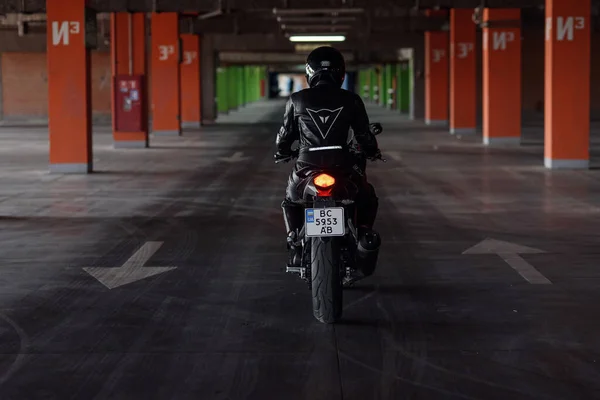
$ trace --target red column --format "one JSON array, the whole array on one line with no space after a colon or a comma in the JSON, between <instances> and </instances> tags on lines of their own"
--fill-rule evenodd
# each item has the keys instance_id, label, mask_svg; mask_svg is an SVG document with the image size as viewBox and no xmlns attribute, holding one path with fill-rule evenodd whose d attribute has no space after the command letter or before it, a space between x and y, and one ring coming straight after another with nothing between
<instances>
[{"instance_id":1,"label":"red column","mask_svg":"<svg viewBox=\"0 0 600 400\"><path fill-rule=\"evenodd\" d=\"M483 27L483 141L485 145L513 143L519 144L521 136L521 40L521 30L517 27L508 27L517 23L520 18L520 9L484 9L483 18L483 23L489 23L490 27ZM507 27L502 27L503 23Z\"/></svg>"},{"instance_id":2,"label":"red column","mask_svg":"<svg viewBox=\"0 0 600 400\"><path fill-rule=\"evenodd\" d=\"M475 133L477 124L476 85L476 61L475 56L476 26L472 19L472 9L451 9L450 14L450 47L451 51L450 66L450 132L454 134L460 134Z\"/></svg>"},{"instance_id":3,"label":"red column","mask_svg":"<svg viewBox=\"0 0 600 400\"><path fill-rule=\"evenodd\" d=\"M86 0L47 0L46 8L47 16L47 40L48 100L50 152L49 157L51 172L66 173L87 173L92 171L91 89L90 54L86 45L85 30Z\"/></svg>"},{"instance_id":4,"label":"red column","mask_svg":"<svg viewBox=\"0 0 600 400\"><path fill-rule=\"evenodd\" d=\"M550 168L589 168L590 97L591 0L546 0L545 94L545 167Z\"/></svg>"},{"instance_id":5,"label":"red column","mask_svg":"<svg viewBox=\"0 0 600 400\"><path fill-rule=\"evenodd\" d=\"M112 86L112 107L114 148L141 148L148 147L148 106L147 83L146 38L146 30L147 22L145 13L131 13L111 13L111 41L113 81ZM123 101L119 101L121 80L134 78L139 77L142 84L139 88L129 88L133 91L127 93L128 100L136 103L135 108Z\"/></svg>"},{"instance_id":6,"label":"red column","mask_svg":"<svg viewBox=\"0 0 600 400\"><path fill-rule=\"evenodd\" d=\"M449 84L448 69L449 37L448 32L442 31L427 31L425 34L425 122L429 125L445 125L448 123L449 105ZM425 14L431 16L438 15L447 15L445 11L439 11L427 10Z\"/></svg>"},{"instance_id":7,"label":"red column","mask_svg":"<svg viewBox=\"0 0 600 400\"><path fill-rule=\"evenodd\" d=\"M199 128L201 124L201 97L200 50L200 39L198 35L190 34L181 35L183 50L183 61L180 68L181 74L181 104L182 126L193 127Z\"/></svg>"},{"instance_id":8,"label":"red column","mask_svg":"<svg viewBox=\"0 0 600 400\"><path fill-rule=\"evenodd\" d=\"M151 72L152 98L152 106L153 134L158 135L181 135L180 98L180 47L179 18L177 13L165 12L167 13L153 13L151 18L151 46L152 56Z\"/></svg>"}]
</instances>

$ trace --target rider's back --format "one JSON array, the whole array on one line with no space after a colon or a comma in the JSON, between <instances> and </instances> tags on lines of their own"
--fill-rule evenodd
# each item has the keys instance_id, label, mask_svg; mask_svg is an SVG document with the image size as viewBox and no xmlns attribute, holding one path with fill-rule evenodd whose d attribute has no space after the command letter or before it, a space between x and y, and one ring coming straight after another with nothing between
<instances>
[{"instance_id":1,"label":"rider's back","mask_svg":"<svg viewBox=\"0 0 600 400\"><path fill-rule=\"evenodd\" d=\"M330 84L322 84L292 94L291 99L293 104L299 136L299 148L303 149L333 146L345 146L348 140L348 134L351 127L355 130L360 129L368 129L368 120L361 99L355 94Z\"/></svg>"}]
</instances>

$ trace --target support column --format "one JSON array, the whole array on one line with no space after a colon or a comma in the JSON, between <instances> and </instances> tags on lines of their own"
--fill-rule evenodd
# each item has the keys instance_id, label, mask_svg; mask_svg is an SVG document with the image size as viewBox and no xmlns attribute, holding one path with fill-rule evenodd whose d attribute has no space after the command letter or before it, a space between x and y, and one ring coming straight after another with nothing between
<instances>
[{"instance_id":1,"label":"support column","mask_svg":"<svg viewBox=\"0 0 600 400\"><path fill-rule=\"evenodd\" d=\"M90 52L86 42L86 0L46 0L47 22L47 44L49 137L50 141L49 168L52 173L88 173L92 171L92 140Z\"/></svg>"},{"instance_id":2,"label":"support column","mask_svg":"<svg viewBox=\"0 0 600 400\"><path fill-rule=\"evenodd\" d=\"M216 90L217 78L216 64L217 58L214 48L214 42L210 35L203 35L201 38L200 52L201 51L200 63L201 83L201 116L203 125L209 125L215 122L218 115L216 98L217 94Z\"/></svg>"},{"instance_id":3,"label":"support column","mask_svg":"<svg viewBox=\"0 0 600 400\"><path fill-rule=\"evenodd\" d=\"M483 22L490 27L483 27L483 141L484 145L505 144L509 143L516 144L520 143L521 133L522 112L521 105L521 31L517 24L520 18L520 9L489 9L484 9Z\"/></svg>"},{"instance_id":4,"label":"support column","mask_svg":"<svg viewBox=\"0 0 600 400\"><path fill-rule=\"evenodd\" d=\"M237 77L236 66L231 65L227 69L227 78L228 98L229 110L233 111L237 110L238 106L237 101L237 91L239 90L237 86Z\"/></svg>"},{"instance_id":5,"label":"support column","mask_svg":"<svg viewBox=\"0 0 600 400\"><path fill-rule=\"evenodd\" d=\"M408 114L409 119L414 120L424 118L425 110L425 84L423 74L425 59L425 47L423 38L422 45L417 45L412 48L400 48L400 62L397 67L398 71L399 88L398 92L399 112Z\"/></svg>"},{"instance_id":6,"label":"support column","mask_svg":"<svg viewBox=\"0 0 600 400\"><path fill-rule=\"evenodd\" d=\"M385 96L384 107L389 108L387 109L392 109L394 104L394 92L393 73L394 69L392 64L385 64Z\"/></svg>"},{"instance_id":7,"label":"support column","mask_svg":"<svg viewBox=\"0 0 600 400\"><path fill-rule=\"evenodd\" d=\"M151 18L152 80L152 98L153 134L158 135L181 135L180 73L181 50L178 13L167 12L165 13L153 13Z\"/></svg>"},{"instance_id":8,"label":"support column","mask_svg":"<svg viewBox=\"0 0 600 400\"><path fill-rule=\"evenodd\" d=\"M379 75L378 66L373 66L371 72L371 101L374 103L378 103L379 99Z\"/></svg>"},{"instance_id":9,"label":"support column","mask_svg":"<svg viewBox=\"0 0 600 400\"><path fill-rule=\"evenodd\" d=\"M256 66L252 66L251 69L251 83L252 97L252 101L255 102L258 100L258 88L259 82L258 84L259 78L258 67Z\"/></svg>"},{"instance_id":10,"label":"support column","mask_svg":"<svg viewBox=\"0 0 600 400\"><path fill-rule=\"evenodd\" d=\"M449 34L445 31L425 31L425 123L428 125L447 125L449 112L449 64L448 60ZM448 14L444 11L427 10L425 15L432 16L440 15L444 16Z\"/></svg>"},{"instance_id":11,"label":"support column","mask_svg":"<svg viewBox=\"0 0 600 400\"><path fill-rule=\"evenodd\" d=\"M408 113L410 108L411 90L410 83L410 79L412 71L410 69L410 61L404 61L397 65L398 88L397 107L398 111L402 113Z\"/></svg>"},{"instance_id":12,"label":"support column","mask_svg":"<svg viewBox=\"0 0 600 400\"><path fill-rule=\"evenodd\" d=\"M223 67L219 67L217 70L217 79L216 77L217 85L216 83L217 91L217 108L219 114L226 113L228 109L227 98L227 90L226 73L226 69Z\"/></svg>"},{"instance_id":13,"label":"support column","mask_svg":"<svg viewBox=\"0 0 600 400\"><path fill-rule=\"evenodd\" d=\"M550 168L561 168L584 169L589 168L590 108L590 92L591 0L546 0L545 94L545 167Z\"/></svg>"},{"instance_id":14,"label":"support column","mask_svg":"<svg viewBox=\"0 0 600 400\"><path fill-rule=\"evenodd\" d=\"M381 64L383 65L379 65L380 72L379 75L378 83L379 91L379 100L378 104L381 106L385 106L385 101L387 96L386 89L386 78L385 65Z\"/></svg>"},{"instance_id":15,"label":"support column","mask_svg":"<svg viewBox=\"0 0 600 400\"><path fill-rule=\"evenodd\" d=\"M237 82L238 102L238 106L241 107L245 106L244 93L244 84L243 67L237 65L236 70Z\"/></svg>"},{"instance_id":16,"label":"support column","mask_svg":"<svg viewBox=\"0 0 600 400\"><path fill-rule=\"evenodd\" d=\"M254 101L258 101L260 98L260 67L255 65L254 70L254 81L253 85L254 95Z\"/></svg>"},{"instance_id":17,"label":"support column","mask_svg":"<svg viewBox=\"0 0 600 400\"><path fill-rule=\"evenodd\" d=\"M397 110L399 106L398 101L398 77L396 73L397 66L393 66L393 74L391 75L390 100L390 104L389 108L392 110Z\"/></svg>"},{"instance_id":18,"label":"support column","mask_svg":"<svg viewBox=\"0 0 600 400\"><path fill-rule=\"evenodd\" d=\"M112 13L110 17L111 31L112 90L112 111L113 139L115 148L148 148L148 112L146 38L146 13L137 13L133 14L121 12L119 13ZM126 78L136 81L139 76L142 87L138 88L129 88L129 97L134 92L134 98L124 102L118 101L117 97L120 91L120 82ZM138 103L136 108L129 101ZM128 107L123 111L121 107Z\"/></svg>"},{"instance_id":19,"label":"support column","mask_svg":"<svg viewBox=\"0 0 600 400\"><path fill-rule=\"evenodd\" d=\"M2 121L4 117L3 98L3 86L2 67L2 53L0 53L0 121Z\"/></svg>"},{"instance_id":20,"label":"support column","mask_svg":"<svg viewBox=\"0 0 600 400\"><path fill-rule=\"evenodd\" d=\"M192 34L182 34L181 39L183 54L183 61L180 66L181 82L181 107L182 127L199 128L201 124L201 91L200 52L200 39L198 35Z\"/></svg>"},{"instance_id":21,"label":"support column","mask_svg":"<svg viewBox=\"0 0 600 400\"><path fill-rule=\"evenodd\" d=\"M251 79L251 66L244 66L244 76L245 96L246 104L252 103L253 99L252 100Z\"/></svg>"},{"instance_id":22,"label":"support column","mask_svg":"<svg viewBox=\"0 0 600 400\"><path fill-rule=\"evenodd\" d=\"M470 134L475 133L477 124L476 85L477 74L474 48L476 40L476 26L472 20L472 9L451 9L450 14L450 133L455 134Z\"/></svg>"},{"instance_id":23,"label":"support column","mask_svg":"<svg viewBox=\"0 0 600 400\"><path fill-rule=\"evenodd\" d=\"M368 79L369 77L369 71L365 69L363 69L359 72L361 72L361 77L359 87L359 94L365 103L368 97L369 83Z\"/></svg>"},{"instance_id":24,"label":"support column","mask_svg":"<svg viewBox=\"0 0 600 400\"><path fill-rule=\"evenodd\" d=\"M363 88L363 100L366 104L370 99L371 93L371 82L372 82L371 78L372 72L370 67L364 71L364 78L365 84Z\"/></svg>"},{"instance_id":25,"label":"support column","mask_svg":"<svg viewBox=\"0 0 600 400\"><path fill-rule=\"evenodd\" d=\"M261 67L260 84L260 95L261 99L266 99L267 97L267 88L268 72L267 67L263 66Z\"/></svg>"}]
</instances>

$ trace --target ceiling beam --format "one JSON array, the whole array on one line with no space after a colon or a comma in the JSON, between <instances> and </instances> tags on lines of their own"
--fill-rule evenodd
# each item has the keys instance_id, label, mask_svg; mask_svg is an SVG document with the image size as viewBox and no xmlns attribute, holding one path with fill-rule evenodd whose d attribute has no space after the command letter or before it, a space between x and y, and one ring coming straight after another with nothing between
<instances>
[{"instance_id":1,"label":"ceiling beam","mask_svg":"<svg viewBox=\"0 0 600 400\"><path fill-rule=\"evenodd\" d=\"M327 16L320 16L316 17L312 16L279 16L275 19L282 24L297 23L336 23L344 23L353 22L357 21L357 16L334 16L331 15Z\"/></svg>"},{"instance_id":2,"label":"ceiling beam","mask_svg":"<svg viewBox=\"0 0 600 400\"><path fill-rule=\"evenodd\" d=\"M281 52L219 52L219 61L223 64L304 64L306 61L306 55L304 54L289 52L285 53ZM353 62L355 58L353 52L343 52L344 57L347 62Z\"/></svg>"},{"instance_id":3,"label":"ceiling beam","mask_svg":"<svg viewBox=\"0 0 600 400\"><path fill-rule=\"evenodd\" d=\"M292 31L296 32L322 30L321 33L344 30L352 35L363 35L372 32L388 31L400 33L410 31L441 30L446 29L448 21L447 17L433 16L415 16L399 18L372 18L371 23L361 22L360 29L354 24L354 28L346 26L350 24L338 25L314 25L303 24L300 30L297 25L281 24L274 19L254 17L247 15L226 15L207 20L200 21L194 18L184 17L181 21L181 32L202 34L211 33L231 34L266 33L277 33L282 34L286 31ZM370 30L367 25L371 26Z\"/></svg>"},{"instance_id":4,"label":"ceiling beam","mask_svg":"<svg viewBox=\"0 0 600 400\"><path fill-rule=\"evenodd\" d=\"M238 35L211 34L210 37L215 49L222 51L229 51L284 52L295 51L296 48L300 48L311 44L297 43L293 43L281 35L275 34L260 34ZM370 36L371 39L367 42L363 41L347 41L331 44L341 51L372 51L406 47L412 47L423 42L423 35L419 33L409 33L411 32L400 35L392 35L385 33L375 33Z\"/></svg>"}]
</instances>

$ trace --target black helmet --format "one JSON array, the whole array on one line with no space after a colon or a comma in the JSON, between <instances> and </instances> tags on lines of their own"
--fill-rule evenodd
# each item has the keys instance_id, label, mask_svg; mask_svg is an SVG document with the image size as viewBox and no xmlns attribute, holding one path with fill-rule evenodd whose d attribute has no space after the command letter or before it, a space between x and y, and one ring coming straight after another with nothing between
<instances>
[{"instance_id":1,"label":"black helmet","mask_svg":"<svg viewBox=\"0 0 600 400\"><path fill-rule=\"evenodd\" d=\"M306 78L308 83L311 87L321 80L328 80L336 85L341 86L344 82L346 70L345 69L345 61L343 55L335 48L327 46L323 46L315 49L308 55L306 63Z\"/></svg>"}]
</instances>

